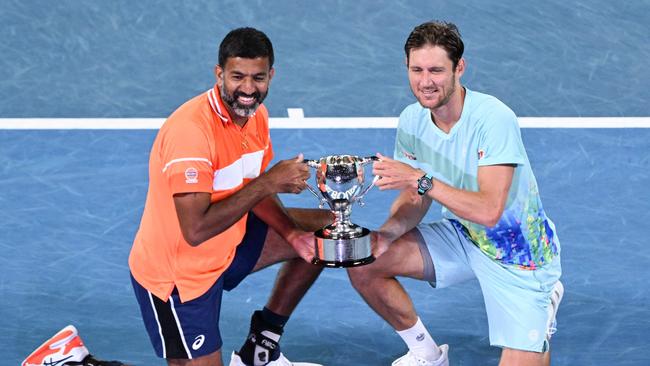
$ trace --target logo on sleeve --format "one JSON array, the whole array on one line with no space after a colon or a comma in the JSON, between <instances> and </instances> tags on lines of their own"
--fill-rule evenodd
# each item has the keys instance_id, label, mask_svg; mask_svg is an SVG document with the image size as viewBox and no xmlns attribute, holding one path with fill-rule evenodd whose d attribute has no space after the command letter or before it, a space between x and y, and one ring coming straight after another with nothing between
<instances>
[{"instance_id":1,"label":"logo on sleeve","mask_svg":"<svg viewBox=\"0 0 650 366\"><path fill-rule=\"evenodd\" d=\"M186 183L191 184L199 183L198 182L198 172L196 168L190 167L185 170L185 173Z\"/></svg>"},{"instance_id":2,"label":"logo on sleeve","mask_svg":"<svg viewBox=\"0 0 650 366\"><path fill-rule=\"evenodd\" d=\"M481 149L479 149L477 153L478 157L478 160L480 160L484 157L485 153L485 151Z\"/></svg>"},{"instance_id":3,"label":"logo on sleeve","mask_svg":"<svg viewBox=\"0 0 650 366\"><path fill-rule=\"evenodd\" d=\"M411 160L417 160L417 157L415 155L408 152L403 149L402 148L402 153L403 153L405 157Z\"/></svg>"}]
</instances>

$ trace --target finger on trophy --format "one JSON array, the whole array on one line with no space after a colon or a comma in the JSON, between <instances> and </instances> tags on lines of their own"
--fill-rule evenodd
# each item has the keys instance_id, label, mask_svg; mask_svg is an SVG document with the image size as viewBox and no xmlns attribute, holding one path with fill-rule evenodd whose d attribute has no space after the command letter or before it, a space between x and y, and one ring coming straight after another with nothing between
<instances>
[{"instance_id":1,"label":"finger on trophy","mask_svg":"<svg viewBox=\"0 0 650 366\"><path fill-rule=\"evenodd\" d=\"M306 164L300 163L298 163L297 168L298 168L297 170L301 176L306 177L310 176L309 175L309 168Z\"/></svg>"},{"instance_id":2,"label":"finger on trophy","mask_svg":"<svg viewBox=\"0 0 650 366\"><path fill-rule=\"evenodd\" d=\"M380 175L376 173L378 173L382 171L385 167L384 161L380 160L379 161L375 161L372 168L374 176L375 175Z\"/></svg>"},{"instance_id":3,"label":"finger on trophy","mask_svg":"<svg viewBox=\"0 0 650 366\"><path fill-rule=\"evenodd\" d=\"M378 258L383 254L383 250L380 249L379 245L373 245L372 248L372 254L374 258Z\"/></svg>"},{"instance_id":4,"label":"finger on trophy","mask_svg":"<svg viewBox=\"0 0 650 366\"><path fill-rule=\"evenodd\" d=\"M369 160L368 161L373 163L381 160L380 159L377 155L373 155L375 156L369 156L365 158L365 160Z\"/></svg>"},{"instance_id":5,"label":"finger on trophy","mask_svg":"<svg viewBox=\"0 0 650 366\"><path fill-rule=\"evenodd\" d=\"M384 154L378 153L376 155L377 159L379 162L383 161L387 161L392 160L391 158L383 155Z\"/></svg>"},{"instance_id":6,"label":"finger on trophy","mask_svg":"<svg viewBox=\"0 0 650 366\"><path fill-rule=\"evenodd\" d=\"M304 188L302 186L302 181L295 183L293 189L292 188L292 193L297 194L301 193Z\"/></svg>"}]
</instances>

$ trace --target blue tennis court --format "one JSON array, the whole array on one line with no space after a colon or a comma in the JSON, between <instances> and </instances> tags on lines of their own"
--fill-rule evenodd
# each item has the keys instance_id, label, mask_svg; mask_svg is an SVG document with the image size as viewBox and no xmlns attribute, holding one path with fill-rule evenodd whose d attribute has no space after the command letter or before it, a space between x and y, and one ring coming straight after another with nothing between
<instances>
[{"instance_id":1,"label":"blue tennis court","mask_svg":"<svg viewBox=\"0 0 650 366\"><path fill-rule=\"evenodd\" d=\"M552 365L650 365L650 286L650 254L648 236L650 217L650 128L587 128L589 123L608 116L625 127L629 117L640 117L646 124L650 111L650 73L645 62L650 56L650 2L642 0L614 3L603 0L529 3L514 1L421 2L413 1L358 1L351 5L328 0L309 6L287 1L249 4L228 1L171 3L143 2L60 1L50 4L8 0L0 13L0 121L45 118L38 123L56 125L59 117L83 122L85 118L164 118L186 99L211 87L218 41L232 28L248 24L266 31L276 47L276 76L266 103L272 117L285 118L288 108L302 108L307 117L395 117L412 100L403 66L403 41L412 27L431 18L456 21L466 41L469 68L463 80L471 89L496 95L522 117L571 117L586 128L523 128L522 134L547 213L556 224L562 244L563 283L566 291L558 315L558 331L552 341ZM91 352L102 358L119 359L133 365L164 365L152 352L130 284L127 258L142 212L147 186L148 153L157 131L150 129L48 129L0 129L0 320L0 364L18 365L36 346L68 324L75 324ZM352 288L343 269L326 269L292 316L282 341L283 352L292 360L312 360L328 365L387 365L407 350L398 336L363 301ZM500 350L489 346L487 320L477 281L450 289L432 290L426 283L403 280L421 318L436 340L450 345L452 366L497 364ZM272 129L276 160L293 157L300 152L313 159L330 154L393 154L394 128L326 128ZM266 303L278 266L253 274L224 298L221 321L224 356L240 346L248 329L251 312ZM369 191L365 207L354 207L353 222L376 229L386 217L395 192ZM287 206L318 207L309 191L297 196L281 195ZM426 219L438 219L439 207L433 206Z\"/></svg>"},{"instance_id":2,"label":"blue tennis court","mask_svg":"<svg viewBox=\"0 0 650 366\"><path fill-rule=\"evenodd\" d=\"M156 131L4 131L0 131L3 252L1 340L7 364L16 364L44 339L69 323L76 325L92 352L141 365L163 364L152 353L129 282L127 256L138 224L146 190L148 151ZM649 129L523 129L523 135L548 213L556 221L563 245L563 281L567 290L558 315L559 330L553 341L553 359L557 365L599 364L642 365L650 361L650 354L644 340L650 328L650 292L647 285L650 263L645 235L650 214ZM352 289L343 270L326 269L299 307L287 327L283 343L286 354L295 359L319 360L327 365L387 365L406 349L395 333L378 318ZM407 280L406 285L422 318L435 337L451 345L454 365L472 365L498 362L499 351L489 346L484 308L478 283L472 282L452 289L432 290L424 283ZM278 159L296 155L296 145L309 158L351 150L361 155L392 151L393 129L341 129L337 130L273 130L273 140L291 142L275 146ZM250 313L266 302L276 267L254 274L225 297L222 318L225 355L240 344L247 331ZM384 220L393 197L392 193L370 191L366 206L353 209L355 223L375 228ZM298 196L282 196L287 206L316 207L316 200L307 191ZM433 207L429 216L435 220L439 211Z\"/></svg>"}]
</instances>

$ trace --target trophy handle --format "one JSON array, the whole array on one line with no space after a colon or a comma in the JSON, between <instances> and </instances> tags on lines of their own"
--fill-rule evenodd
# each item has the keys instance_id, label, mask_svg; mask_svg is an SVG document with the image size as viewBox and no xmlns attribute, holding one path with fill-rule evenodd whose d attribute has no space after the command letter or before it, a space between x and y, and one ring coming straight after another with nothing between
<instances>
[{"instance_id":1,"label":"trophy handle","mask_svg":"<svg viewBox=\"0 0 650 366\"><path fill-rule=\"evenodd\" d=\"M370 156L362 158L360 162L362 166L363 166L369 163L375 162L381 160L376 156Z\"/></svg>"},{"instance_id":2,"label":"trophy handle","mask_svg":"<svg viewBox=\"0 0 650 366\"><path fill-rule=\"evenodd\" d=\"M309 183L305 182L309 190L319 201L319 208L323 208L325 203L327 203L327 200L319 194L317 190L310 185ZM317 169L320 167L320 162L316 160L305 159L304 158L303 163L307 164L310 168Z\"/></svg>"},{"instance_id":3,"label":"trophy handle","mask_svg":"<svg viewBox=\"0 0 650 366\"><path fill-rule=\"evenodd\" d=\"M320 162L318 160L304 159L303 158L303 163L307 164L310 167L316 169L320 166Z\"/></svg>"},{"instance_id":4,"label":"trophy handle","mask_svg":"<svg viewBox=\"0 0 650 366\"><path fill-rule=\"evenodd\" d=\"M364 206L365 204L362 200L362 199L369 190L373 187L380 177L381 176L374 176L374 177L370 185L363 189L361 193L356 197L355 201L357 201L360 206ZM376 156L370 156L362 158L361 157L360 165L362 166L381 160Z\"/></svg>"}]
</instances>

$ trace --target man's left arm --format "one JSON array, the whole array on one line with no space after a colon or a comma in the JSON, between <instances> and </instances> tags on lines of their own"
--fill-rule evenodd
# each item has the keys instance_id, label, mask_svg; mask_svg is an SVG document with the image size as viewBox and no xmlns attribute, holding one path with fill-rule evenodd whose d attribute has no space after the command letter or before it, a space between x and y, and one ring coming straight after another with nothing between
<instances>
[{"instance_id":1,"label":"man's left arm","mask_svg":"<svg viewBox=\"0 0 650 366\"><path fill-rule=\"evenodd\" d=\"M459 217L475 223L490 227L497 224L503 213L512 181L515 167L514 165L490 165L478 167L478 177L477 175L479 190L475 192L456 188L433 178L433 186L426 194L431 198L437 201Z\"/></svg>"},{"instance_id":2,"label":"man's left arm","mask_svg":"<svg viewBox=\"0 0 650 366\"><path fill-rule=\"evenodd\" d=\"M502 215L507 199L514 173L514 165L506 164L479 166L477 175L479 190L474 192L456 188L436 179L432 179L433 187L426 192L427 196L444 206L459 217L489 227L494 226ZM418 191L418 179L425 175L424 171L414 168L407 164L379 155L381 161L374 164L375 173L383 177L375 183L380 190L392 189Z\"/></svg>"}]
</instances>

